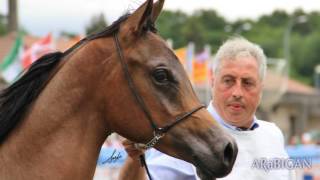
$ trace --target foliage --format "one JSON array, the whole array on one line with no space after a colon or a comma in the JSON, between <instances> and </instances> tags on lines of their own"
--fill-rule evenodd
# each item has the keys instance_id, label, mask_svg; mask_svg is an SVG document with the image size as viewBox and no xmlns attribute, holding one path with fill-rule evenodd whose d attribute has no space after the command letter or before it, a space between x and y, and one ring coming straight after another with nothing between
<instances>
[{"instance_id":1,"label":"foliage","mask_svg":"<svg viewBox=\"0 0 320 180\"><path fill-rule=\"evenodd\" d=\"M6 24L6 19L4 15L0 14L0 36L4 35L4 33L5 35L7 31Z\"/></svg>"},{"instance_id":2,"label":"foliage","mask_svg":"<svg viewBox=\"0 0 320 180\"><path fill-rule=\"evenodd\" d=\"M201 51L205 44L209 44L213 53L217 51L217 49L228 37L236 35L243 36L260 45L264 50L268 57L277 58L284 58L284 36L288 29L290 20L293 22L290 37L290 52L291 56L290 61L291 71L291 76L311 85L313 80L314 67L320 63L320 12L314 12L306 13L299 8L290 14L282 10L276 10L270 14L261 16L257 20L245 19L240 19L233 22L229 22L221 16L214 10L210 10L199 10L189 15L180 11L163 11L157 22L157 27L160 33L164 38L173 40L173 48L179 48L187 45L191 41L195 43L196 51ZM299 22L298 19L303 16L307 22Z\"/></svg>"},{"instance_id":3,"label":"foliage","mask_svg":"<svg viewBox=\"0 0 320 180\"><path fill-rule=\"evenodd\" d=\"M108 25L107 21L106 21L104 16L103 13L101 13L97 15L92 17L89 24L86 28L86 33L87 35L98 32L106 28Z\"/></svg>"},{"instance_id":4,"label":"foliage","mask_svg":"<svg viewBox=\"0 0 320 180\"><path fill-rule=\"evenodd\" d=\"M314 71L314 67L318 64L320 64L320 32L315 32L303 37L303 38L298 36L294 38L293 44L293 48L292 54L294 55L292 67L295 69L296 74L292 74L298 77L301 76L301 78L307 78L308 76L307 82L310 83L312 82L313 73Z\"/></svg>"},{"instance_id":5,"label":"foliage","mask_svg":"<svg viewBox=\"0 0 320 180\"><path fill-rule=\"evenodd\" d=\"M185 46L188 42L188 41L184 36L180 36L182 35L182 27L185 25L188 18L187 14L184 13L180 11L173 12L164 10L161 14L157 21L157 25L160 35L165 38L174 40L174 48Z\"/></svg>"},{"instance_id":6,"label":"foliage","mask_svg":"<svg viewBox=\"0 0 320 180\"><path fill-rule=\"evenodd\" d=\"M61 37L73 38L79 35L77 35L77 34L72 32L62 31L60 34Z\"/></svg>"}]
</instances>

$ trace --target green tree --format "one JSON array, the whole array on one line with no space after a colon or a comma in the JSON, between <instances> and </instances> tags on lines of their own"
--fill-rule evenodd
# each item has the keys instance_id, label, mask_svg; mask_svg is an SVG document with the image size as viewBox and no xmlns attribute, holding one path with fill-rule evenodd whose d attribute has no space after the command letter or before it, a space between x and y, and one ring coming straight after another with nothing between
<instances>
[{"instance_id":1,"label":"green tree","mask_svg":"<svg viewBox=\"0 0 320 180\"><path fill-rule=\"evenodd\" d=\"M260 45L263 49L266 55L266 56L274 58L282 58L283 56L283 47L284 29L280 27L279 28L275 28L266 24L256 23L257 24L253 24L251 30L243 33L242 35L243 35L250 40Z\"/></svg>"},{"instance_id":2,"label":"green tree","mask_svg":"<svg viewBox=\"0 0 320 180\"><path fill-rule=\"evenodd\" d=\"M172 39L174 43L173 44L174 48L185 46L188 42L182 33L183 25L184 27L188 18L187 14L184 13L180 11L174 11L176 12L164 10L159 17L156 23L158 23L156 25L158 29L161 36L166 39Z\"/></svg>"},{"instance_id":3,"label":"green tree","mask_svg":"<svg viewBox=\"0 0 320 180\"><path fill-rule=\"evenodd\" d=\"M291 16L294 20L295 21L293 27L292 26L292 31L298 33L302 35L307 35L311 33L312 31L312 27L309 21L309 18L307 14L301 9L296 9ZM302 20L303 19L305 20Z\"/></svg>"},{"instance_id":4,"label":"green tree","mask_svg":"<svg viewBox=\"0 0 320 180\"><path fill-rule=\"evenodd\" d=\"M101 14L92 17L90 22L88 26L86 28L86 33L87 35L98 32L102 30L108 26L107 20L106 22L104 15L102 14L104 13L99 13Z\"/></svg>"},{"instance_id":5,"label":"green tree","mask_svg":"<svg viewBox=\"0 0 320 180\"><path fill-rule=\"evenodd\" d=\"M262 24L267 25L273 27L282 27L288 23L290 17L289 16L284 10L274 10L271 15L262 15L258 20L258 24Z\"/></svg>"},{"instance_id":6,"label":"green tree","mask_svg":"<svg viewBox=\"0 0 320 180\"><path fill-rule=\"evenodd\" d=\"M203 24L199 23L197 18L195 17L189 17L182 29L182 34L185 38L187 42L191 42L195 43L195 46L198 51L199 49L199 48L203 47L207 40L205 36L206 34L206 30Z\"/></svg>"},{"instance_id":7,"label":"green tree","mask_svg":"<svg viewBox=\"0 0 320 180\"><path fill-rule=\"evenodd\" d=\"M203 26L207 31L224 31L224 29L226 25L227 24L225 19L221 16L214 10L197 10L193 15L193 16L197 22Z\"/></svg>"},{"instance_id":8,"label":"green tree","mask_svg":"<svg viewBox=\"0 0 320 180\"><path fill-rule=\"evenodd\" d=\"M77 34L75 33L64 31L63 30L60 34L61 37L73 38L77 36Z\"/></svg>"},{"instance_id":9,"label":"green tree","mask_svg":"<svg viewBox=\"0 0 320 180\"><path fill-rule=\"evenodd\" d=\"M308 23L310 30L311 28L311 32L309 33L315 32L319 32L320 30L320 12L311 12L311 13L306 15L307 19L307 25Z\"/></svg>"},{"instance_id":10,"label":"green tree","mask_svg":"<svg viewBox=\"0 0 320 180\"><path fill-rule=\"evenodd\" d=\"M192 14L193 15L188 15L180 11L163 11L157 22L157 26L161 35L165 38L169 38L173 40L174 48L178 48L187 45L191 41L195 43L197 50L201 50L205 44L209 44L216 47L227 37L227 33L223 32L226 25L226 20L222 17L214 10L199 10Z\"/></svg>"},{"instance_id":11,"label":"green tree","mask_svg":"<svg viewBox=\"0 0 320 180\"><path fill-rule=\"evenodd\" d=\"M6 17L4 15L0 14L0 36L6 34L7 32Z\"/></svg>"},{"instance_id":12,"label":"green tree","mask_svg":"<svg viewBox=\"0 0 320 180\"><path fill-rule=\"evenodd\" d=\"M314 69L315 66L320 63L319 56L320 58L320 33L319 31L311 34L307 36L302 37L297 35L293 38L292 47L293 50L291 52L293 56L292 57L292 76L299 79L304 81L305 83L312 84Z\"/></svg>"},{"instance_id":13,"label":"green tree","mask_svg":"<svg viewBox=\"0 0 320 180\"><path fill-rule=\"evenodd\" d=\"M225 31L225 27L227 26L227 23L225 19L221 16L214 10L198 10L191 16L187 22L185 29L185 32L189 34L188 37L194 42L196 46L196 50L200 51L203 50L203 46L208 43L211 47L211 51L215 52L220 44L226 39L228 35Z\"/></svg>"}]
</instances>

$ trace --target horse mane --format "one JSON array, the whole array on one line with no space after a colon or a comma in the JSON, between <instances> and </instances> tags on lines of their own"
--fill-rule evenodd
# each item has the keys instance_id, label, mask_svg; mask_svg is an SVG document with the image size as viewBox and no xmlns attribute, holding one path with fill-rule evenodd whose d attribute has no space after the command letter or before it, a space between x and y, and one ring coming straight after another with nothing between
<instances>
[{"instance_id":1,"label":"horse mane","mask_svg":"<svg viewBox=\"0 0 320 180\"><path fill-rule=\"evenodd\" d=\"M90 40L109 36L118 31L121 23L127 19L131 14L125 14L112 24L102 31L95 34L90 35L84 38L63 53L61 52L50 53L43 56L33 63L27 71L15 82L11 85L0 92L0 146L8 135L16 126L24 116L32 103L37 98L40 93L44 88L49 80L51 76L53 76L52 72L62 59L71 52ZM153 30L153 25L149 25L149 30Z\"/></svg>"},{"instance_id":2,"label":"horse mane","mask_svg":"<svg viewBox=\"0 0 320 180\"><path fill-rule=\"evenodd\" d=\"M8 134L15 126L23 116L27 110L29 106L38 96L46 83L45 83L51 73L50 73L58 63L62 59L63 53L59 52L55 52L43 56L32 64L28 71L17 81L10 86L0 92L0 143L2 143Z\"/></svg>"}]
</instances>

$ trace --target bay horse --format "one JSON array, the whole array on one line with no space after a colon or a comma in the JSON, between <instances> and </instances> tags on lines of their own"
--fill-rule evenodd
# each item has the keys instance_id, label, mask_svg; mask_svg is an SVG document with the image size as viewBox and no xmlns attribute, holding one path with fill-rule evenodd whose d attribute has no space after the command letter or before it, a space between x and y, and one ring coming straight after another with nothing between
<instances>
[{"instance_id":1,"label":"bay horse","mask_svg":"<svg viewBox=\"0 0 320 180\"><path fill-rule=\"evenodd\" d=\"M157 34L154 24L162 8L164 1L160 0L154 4L152 0L148 0L133 13L125 15L101 32L88 36L66 51L53 53L44 56L35 62L22 77L10 86L2 91L0 95L0 179L11 180L42 179L65 180L76 179L92 179L101 145L110 134L115 132L133 141L146 144L172 156L185 160L195 165L203 176L212 178L224 176L230 172L234 163L237 152L237 147L233 138L224 132L200 103L194 92L185 72L173 52Z\"/></svg>"}]
</instances>

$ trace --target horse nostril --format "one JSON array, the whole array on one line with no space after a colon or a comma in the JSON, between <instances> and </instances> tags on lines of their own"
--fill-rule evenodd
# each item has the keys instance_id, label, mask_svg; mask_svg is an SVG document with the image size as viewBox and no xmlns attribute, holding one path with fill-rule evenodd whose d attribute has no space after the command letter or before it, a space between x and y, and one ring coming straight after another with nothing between
<instances>
[{"instance_id":1,"label":"horse nostril","mask_svg":"<svg viewBox=\"0 0 320 180\"><path fill-rule=\"evenodd\" d=\"M234 148L232 144L232 143L229 142L225 147L224 152L223 161L224 165L228 167L232 165L233 165L234 162L237 154L237 150L235 146L235 150Z\"/></svg>"}]
</instances>

